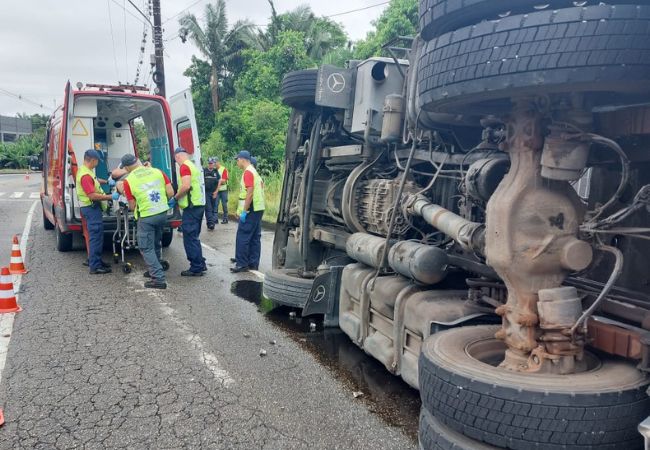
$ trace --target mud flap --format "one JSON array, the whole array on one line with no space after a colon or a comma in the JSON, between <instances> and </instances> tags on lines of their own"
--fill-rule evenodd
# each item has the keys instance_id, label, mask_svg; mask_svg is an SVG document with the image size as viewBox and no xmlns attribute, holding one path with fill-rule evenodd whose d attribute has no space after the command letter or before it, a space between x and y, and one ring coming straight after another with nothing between
<instances>
[{"instance_id":1,"label":"mud flap","mask_svg":"<svg viewBox=\"0 0 650 450\"><path fill-rule=\"evenodd\" d=\"M325 314L324 326L329 327L338 327L339 297L341 278L344 266L332 266L330 271L315 278L310 294L302 312L303 317L316 314Z\"/></svg>"}]
</instances>

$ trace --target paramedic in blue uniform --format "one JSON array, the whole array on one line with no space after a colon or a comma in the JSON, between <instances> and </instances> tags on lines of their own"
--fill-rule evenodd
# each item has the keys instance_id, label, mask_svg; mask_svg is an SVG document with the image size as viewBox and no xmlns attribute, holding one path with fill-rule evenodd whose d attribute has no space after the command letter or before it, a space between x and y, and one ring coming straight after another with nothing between
<instances>
[{"instance_id":1,"label":"paramedic in blue uniform","mask_svg":"<svg viewBox=\"0 0 650 450\"><path fill-rule=\"evenodd\" d=\"M178 147L174 152L176 162L179 166L178 177L180 181L177 193L170 201L170 207L174 207L177 202L182 211L182 222L183 242L187 258L190 263L190 269L181 272L181 276L202 276L207 269L202 253L201 243L199 238L205 209L205 189L201 172L191 160L189 155L184 148Z\"/></svg>"},{"instance_id":2,"label":"paramedic in blue uniform","mask_svg":"<svg viewBox=\"0 0 650 450\"><path fill-rule=\"evenodd\" d=\"M205 214L208 231L213 231L218 222L217 207L217 189L220 185L220 174L215 165L217 159L211 156L208 160L208 167L204 169L205 195L206 201Z\"/></svg>"},{"instance_id":3,"label":"paramedic in blue uniform","mask_svg":"<svg viewBox=\"0 0 650 450\"><path fill-rule=\"evenodd\" d=\"M84 154L84 162L77 172L76 181L76 190L81 210L82 224L88 252L88 262L90 274L104 274L112 272L110 266L103 262L101 258L103 248L104 232L103 212L107 209L106 200L117 200L120 195L116 192L110 195L104 193L96 176L95 169L99 164L101 156L95 149L89 149Z\"/></svg>"},{"instance_id":4,"label":"paramedic in blue uniform","mask_svg":"<svg viewBox=\"0 0 650 450\"><path fill-rule=\"evenodd\" d=\"M251 162L251 153L245 150L239 152L236 158L238 167L243 170L240 185L240 192L237 213L239 220L236 238L236 246L235 267L231 268L231 272L235 273L258 269L261 251L261 223L265 208L264 189L263 181Z\"/></svg>"}]
</instances>

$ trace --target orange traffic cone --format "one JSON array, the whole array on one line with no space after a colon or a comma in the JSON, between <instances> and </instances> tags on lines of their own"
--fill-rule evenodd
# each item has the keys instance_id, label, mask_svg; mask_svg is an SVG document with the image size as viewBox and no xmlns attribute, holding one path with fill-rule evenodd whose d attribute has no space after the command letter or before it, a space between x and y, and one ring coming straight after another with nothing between
<instances>
[{"instance_id":1,"label":"orange traffic cone","mask_svg":"<svg viewBox=\"0 0 650 450\"><path fill-rule=\"evenodd\" d=\"M1 408L0 411L0 425L1 427L4 423L5 422L3 412Z\"/></svg>"},{"instance_id":2,"label":"orange traffic cone","mask_svg":"<svg viewBox=\"0 0 650 450\"><path fill-rule=\"evenodd\" d=\"M10 261L9 272L14 275L24 274L28 273L24 265L23 260L18 241L17 235L14 235L11 256Z\"/></svg>"},{"instance_id":3,"label":"orange traffic cone","mask_svg":"<svg viewBox=\"0 0 650 450\"><path fill-rule=\"evenodd\" d=\"M21 311L21 309L18 305L15 296L12 277L7 267L2 267L0 270L0 313L8 313Z\"/></svg>"}]
</instances>

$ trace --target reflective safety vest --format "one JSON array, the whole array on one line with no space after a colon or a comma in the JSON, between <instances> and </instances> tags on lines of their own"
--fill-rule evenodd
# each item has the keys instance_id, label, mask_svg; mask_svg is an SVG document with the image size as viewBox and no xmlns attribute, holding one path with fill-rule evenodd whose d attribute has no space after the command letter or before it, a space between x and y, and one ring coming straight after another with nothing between
<instances>
[{"instance_id":1,"label":"reflective safety vest","mask_svg":"<svg viewBox=\"0 0 650 450\"><path fill-rule=\"evenodd\" d=\"M185 209L189 206L205 206L205 188L203 178L200 171L196 167L193 162L188 159L183 164L189 168L191 173L191 183L189 192L178 201L178 203L181 209ZM181 182L180 167L179 168L178 174L179 186Z\"/></svg>"},{"instance_id":2,"label":"reflective safety vest","mask_svg":"<svg viewBox=\"0 0 650 450\"><path fill-rule=\"evenodd\" d=\"M228 189L228 183L226 179L222 184L220 188L217 190L220 192L229 190ZM220 176L220 179L223 180L223 174L225 170L226 170L224 166L221 166L217 169Z\"/></svg>"},{"instance_id":3,"label":"reflective safety vest","mask_svg":"<svg viewBox=\"0 0 650 450\"><path fill-rule=\"evenodd\" d=\"M87 175L91 176L94 182L95 193L105 195L104 191L102 190L101 186L96 177L94 170L90 169L84 164L78 169L76 179L76 190L79 202L81 207L93 206L93 201L91 200L83 189L82 185L81 180L83 176ZM103 200L100 204L102 210L107 210L107 204Z\"/></svg>"},{"instance_id":4,"label":"reflective safety vest","mask_svg":"<svg viewBox=\"0 0 650 450\"><path fill-rule=\"evenodd\" d=\"M140 166L128 175L126 179L132 194L136 202L136 207L134 213L136 220L140 217L144 218L160 214L169 210L168 202L165 187L165 180L161 171L150 167Z\"/></svg>"},{"instance_id":5,"label":"reflective safety vest","mask_svg":"<svg viewBox=\"0 0 650 450\"><path fill-rule=\"evenodd\" d=\"M254 178L253 197L252 202L254 211L261 211L265 210L264 189L262 179L251 163L244 172L248 171L252 172ZM244 174L242 174L238 206L237 213L239 215L243 212L245 201L247 194L247 189L244 182Z\"/></svg>"}]
</instances>

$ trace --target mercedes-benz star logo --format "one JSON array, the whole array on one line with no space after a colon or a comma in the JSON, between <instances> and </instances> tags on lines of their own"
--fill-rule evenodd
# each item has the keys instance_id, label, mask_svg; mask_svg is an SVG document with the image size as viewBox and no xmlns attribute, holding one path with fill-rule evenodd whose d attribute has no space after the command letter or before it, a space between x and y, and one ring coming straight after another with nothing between
<instances>
[{"instance_id":1,"label":"mercedes-benz star logo","mask_svg":"<svg viewBox=\"0 0 650 450\"><path fill-rule=\"evenodd\" d=\"M323 285L319 285L315 294L313 300L314 303L318 303L324 299L326 295L326 290L324 286Z\"/></svg>"},{"instance_id":2,"label":"mercedes-benz star logo","mask_svg":"<svg viewBox=\"0 0 650 450\"><path fill-rule=\"evenodd\" d=\"M334 93L340 93L345 89L346 83L345 79L341 73L333 73L328 77L327 84L329 89Z\"/></svg>"}]
</instances>

